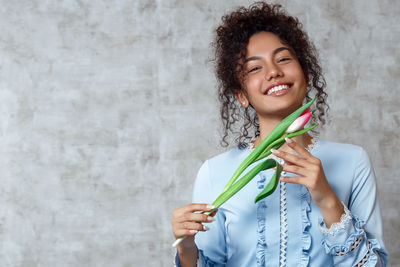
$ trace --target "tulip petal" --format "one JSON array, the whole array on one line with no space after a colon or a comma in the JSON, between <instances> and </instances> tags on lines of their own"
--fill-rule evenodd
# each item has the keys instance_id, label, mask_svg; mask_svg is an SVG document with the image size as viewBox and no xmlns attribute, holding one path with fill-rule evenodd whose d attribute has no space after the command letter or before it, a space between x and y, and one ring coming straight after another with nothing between
<instances>
[{"instance_id":1,"label":"tulip petal","mask_svg":"<svg viewBox=\"0 0 400 267\"><path fill-rule=\"evenodd\" d=\"M287 128L286 133L290 133L303 129L311 117L312 115L312 113L309 108L303 112L291 125Z\"/></svg>"}]
</instances>

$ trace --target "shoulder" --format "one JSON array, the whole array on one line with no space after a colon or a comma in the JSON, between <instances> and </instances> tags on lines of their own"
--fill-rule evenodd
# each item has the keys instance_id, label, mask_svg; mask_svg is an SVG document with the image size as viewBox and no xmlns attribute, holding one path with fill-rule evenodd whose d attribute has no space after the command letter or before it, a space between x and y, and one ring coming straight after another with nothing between
<instances>
[{"instance_id":1,"label":"shoulder","mask_svg":"<svg viewBox=\"0 0 400 267\"><path fill-rule=\"evenodd\" d=\"M212 166L216 167L224 165L224 167L226 167L225 165L233 165L237 162L241 160L242 158L246 157L249 152L250 151L246 148L242 149L236 147L225 152L212 157L207 160L208 164Z\"/></svg>"},{"instance_id":2,"label":"shoulder","mask_svg":"<svg viewBox=\"0 0 400 267\"><path fill-rule=\"evenodd\" d=\"M361 156L362 154L366 154L365 150L361 147L353 144L343 143L341 143L329 141L322 139L318 139L318 143L317 148L318 148L318 152L324 155L326 154L330 155L334 155L343 157L344 156L348 158L351 157L357 158Z\"/></svg>"},{"instance_id":3,"label":"shoulder","mask_svg":"<svg viewBox=\"0 0 400 267\"><path fill-rule=\"evenodd\" d=\"M318 143L312 151L312 154L321 160L326 177L331 187L342 202L347 203L356 196L355 192L363 186L359 185L368 185L363 192L374 192L375 182L374 173L368 156L365 150L361 147L356 145L343 143L334 142L323 140L318 140Z\"/></svg>"},{"instance_id":4,"label":"shoulder","mask_svg":"<svg viewBox=\"0 0 400 267\"><path fill-rule=\"evenodd\" d=\"M362 165L366 165L370 164L369 158L367 152L360 146L344 143L333 142L321 139L319 138L318 143L312 153L319 158L327 164L333 164L337 165L344 164L349 167L357 168L360 164Z\"/></svg>"},{"instance_id":5,"label":"shoulder","mask_svg":"<svg viewBox=\"0 0 400 267\"><path fill-rule=\"evenodd\" d=\"M328 141L320 139L312 153L321 160L325 171L330 181L350 182L353 183L371 176L373 171L369 157L366 151L362 147L355 145Z\"/></svg>"}]
</instances>

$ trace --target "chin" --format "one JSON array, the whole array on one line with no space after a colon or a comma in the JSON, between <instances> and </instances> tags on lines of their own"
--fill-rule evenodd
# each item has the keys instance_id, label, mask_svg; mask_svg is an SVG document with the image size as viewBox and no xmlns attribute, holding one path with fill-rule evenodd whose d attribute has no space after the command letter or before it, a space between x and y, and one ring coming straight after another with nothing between
<instances>
[{"instance_id":1,"label":"chin","mask_svg":"<svg viewBox=\"0 0 400 267\"><path fill-rule=\"evenodd\" d=\"M281 116L285 117L289 115L302 106L302 101L292 102L286 102L286 104L283 100L279 105L275 106L274 111L273 113L278 114Z\"/></svg>"}]
</instances>

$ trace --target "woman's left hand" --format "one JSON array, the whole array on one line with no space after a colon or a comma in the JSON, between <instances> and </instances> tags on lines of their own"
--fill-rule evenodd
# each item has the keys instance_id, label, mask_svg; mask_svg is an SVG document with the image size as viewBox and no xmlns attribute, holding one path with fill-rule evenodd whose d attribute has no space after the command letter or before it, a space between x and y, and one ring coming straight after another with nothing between
<instances>
[{"instance_id":1,"label":"woman's left hand","mask_svg":"<svg viewBox=\"0 0 400 267\"><path fill-rule=\"evenodd\" d=\"M287 139L286 144L295 151L298 155L286 152L273 150L273 154L287 162L283 166L283 171L300 175L295 177L289 177L285 176L281 177L281 181L291 183L299 184L305 186L308 190L313 200L321 209L330 208L338 202L340 203L336 195L330 186L325 175L320 159L316 158L303 147L291 139Z\"/></svg>"}]
</instances>

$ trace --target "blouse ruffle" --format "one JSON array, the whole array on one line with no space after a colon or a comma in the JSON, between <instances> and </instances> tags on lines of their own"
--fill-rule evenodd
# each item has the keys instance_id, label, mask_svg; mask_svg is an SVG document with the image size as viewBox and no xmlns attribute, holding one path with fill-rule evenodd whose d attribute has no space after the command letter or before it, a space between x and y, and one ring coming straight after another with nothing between
<instances>
[{"instance_id":1,"label":"blouse ruffle","mask_svg":"<svg viewBox=\"0 0 400 267\"><path fill-rule=\"evenodd\" d=\"M256 252L257 266L261 267L265 266L265 253L267 246L265 235L265 228L266 210L267 208L265 200L262 200L258 202L257 211L257 222L258 228L257 230L258 234ZM266 178L264 174L260 172L259 177L260 177L258 181L257 182L258 189L263 190L265 186L265 182Z\"/></svg>"},{"instance_id":2,"label":"blouse ruffle","mask_svg":"<svg viewBox=\"0 0 400 267\"><path fill-rule=\"evenodd\" d=\"M311 225L311 222L309 217L309 213L311 210L311 197L308 191L305 187L301 187L302 194L301 195L301 210L302 222L302 242L303 244L302 249L301 262L301 266L308 266L308 265L310 258L309 251L311 247L311 236L309 232L309 229Z\"/></svg>"}]
</instances>

